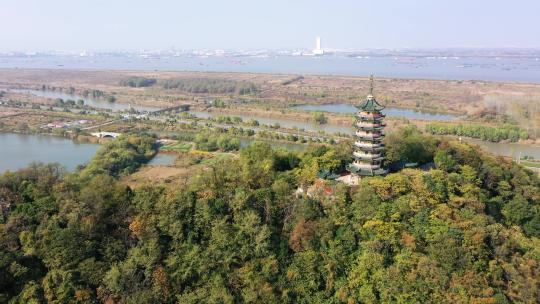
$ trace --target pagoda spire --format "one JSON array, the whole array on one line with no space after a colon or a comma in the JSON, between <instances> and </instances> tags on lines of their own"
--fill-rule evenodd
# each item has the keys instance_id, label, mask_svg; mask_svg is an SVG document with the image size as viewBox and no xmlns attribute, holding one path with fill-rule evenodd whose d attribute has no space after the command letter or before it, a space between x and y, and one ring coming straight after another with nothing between
<instances>
[{"instance_id":1,"label":"pagoda spire","mask_svg":"<svg viewBox=\"0 0 540 304\"><path fill-rule=\"evenodd\" d=\"M370 76L370 86L369 95L373 96L374 82L374 78L372 73Z\"/></svg>"}]
</instances>

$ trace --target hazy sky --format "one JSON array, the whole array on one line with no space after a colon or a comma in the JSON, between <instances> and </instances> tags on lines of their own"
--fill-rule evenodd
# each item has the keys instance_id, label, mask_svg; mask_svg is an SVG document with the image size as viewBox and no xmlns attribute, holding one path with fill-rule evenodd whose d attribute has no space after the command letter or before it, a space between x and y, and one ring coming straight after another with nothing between
<instances>
[{"instance_id":1,"label":"hazy sky","mask_svg":"<svg viewBox=\"0 0 540 304\"><path fill-rule=\"evenodd\" d=\"M429 48L446 47L540 47L540 0L330 0L326 1L310 0L195 0L189 1L151 0L0 0L0 50L100 50L176 48L184 49L201 48L222 48L227 49L250 48L313 48L315 36L321 35L324 48L392 48L415 47Z\"/></svg>"}]
</instances>

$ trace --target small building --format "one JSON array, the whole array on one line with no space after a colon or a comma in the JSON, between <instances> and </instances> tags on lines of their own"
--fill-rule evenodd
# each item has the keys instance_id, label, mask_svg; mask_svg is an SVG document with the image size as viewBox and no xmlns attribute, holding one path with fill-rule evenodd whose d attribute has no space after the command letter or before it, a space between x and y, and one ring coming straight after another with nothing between
<instances>
[{"instance_id":1,"label":"small building","mask_svg":"<svg viewBox=\"0 0 540 304\"><path fill-rule=\"evenodd\" d=\"M367 176L384 175L388 171L382 168L382 162L384 158L384 145L382 142L384 135L383 131L385 124L383 121L385 115L381 112L385 107L379 104L373 94L373 76L371 76L370 93L362 103L356 107L360 110L356 114L355 125L356 129L354 146L353 147L353 153L354 161L347 167L348 171L359 176Z\"/></svg>"},{"instance_id":2,"label":"small building","mask_svg":"<svg viewBox=\"0 0 540 304\"><path fill-rule=\"evenodd\" d=\"M46 126L46 127L51 128L64 128L68 127L68 124L64 122L58 121L54 121L56 122L48 123Z\"/></svg>"}]
</instances>

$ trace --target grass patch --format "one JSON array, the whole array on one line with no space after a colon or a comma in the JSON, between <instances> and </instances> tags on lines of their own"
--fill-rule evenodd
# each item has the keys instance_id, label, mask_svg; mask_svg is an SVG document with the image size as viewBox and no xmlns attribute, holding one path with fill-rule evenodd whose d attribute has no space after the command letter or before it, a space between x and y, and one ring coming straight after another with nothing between
<instances>
[{"instance_id":1,"label":"grass patch","mask_svg":"<svg viewBox=\"0 0 540 304\"><path fill-rule=\"evenodd\" d=\"M213 157L203 159L200 163L200 164L208 166L208 165L212 165L221 163L227 160L232 158L234 156L230 153L214 153Z\"/></svg>"},{"instance_id":2,"label":"grass patch","mask_svg":"<svg viewBox=\"0 0 540 304\"><path fill-rule=\"evenodd\" d=\"M159 149L163 151L178 152L188 152L191 150L192 146L192 144L190 143L176 143L174 144L165 145Z\"/></svg>"},{"instance_id":3,"label":"grass patch","mask_svg":"<svg viewBox=\"0 0 540 304\"><path fill-rule=\"evenodd\" d=\"M524 166L529 167L540 168L540 162L533 162L523 161L524 160L520 161L520 165L521 164Z\"/></svg>"}]
</instances>

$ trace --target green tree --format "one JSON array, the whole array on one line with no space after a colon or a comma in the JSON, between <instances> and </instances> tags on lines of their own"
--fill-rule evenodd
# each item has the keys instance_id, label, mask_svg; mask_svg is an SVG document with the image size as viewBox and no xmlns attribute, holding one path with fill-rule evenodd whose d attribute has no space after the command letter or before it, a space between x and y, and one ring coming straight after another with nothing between
<instances>
[{"instance_id":1,"label":"green tree","mask_svg":"<svg viewBox=\"0 0 540 304\"><path fill-rule=\"evenodd\" d=\"M317 123L318 124L325 124L327 123L327 119L323 112L314 112L312 115L313 121Z\"/></svg>"},{"instance_id":2,"label":"green tree","mask_svg":"<svg viewBox=\"0 0 540 304\"><path fill-rule=\"evenodd\" d=\"M435 153L434 160L435 164L438 168L447 172L451 172L455 170L457 164L450 154L446 151L442 150L440 150Z\"/></svg>"}]
</instances>

